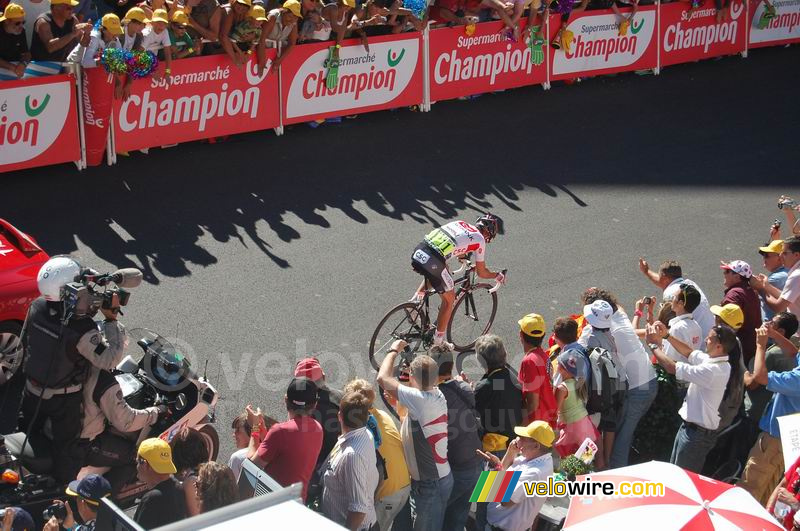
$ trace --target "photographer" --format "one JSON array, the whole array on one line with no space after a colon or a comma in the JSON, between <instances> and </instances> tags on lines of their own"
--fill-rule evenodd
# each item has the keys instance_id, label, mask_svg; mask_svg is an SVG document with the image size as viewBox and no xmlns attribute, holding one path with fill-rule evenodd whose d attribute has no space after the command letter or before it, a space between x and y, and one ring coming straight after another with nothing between
<instances>
[{"instance_id":1,"label":"photographer","mask_svg":"<svg viewBox=\"0 0 800 531\"><path fill-rule=\"evenodd\" d=\"M81 429L82 387L91 365L107 370L115 367L122 358L125 344L125 329L117 320L120 302L116 291L101 311L105 319L102 326L93 320L90 312L76 311L74 301L85 302L87 290L85 276L87 272L71 257L60 256L51 259L42 266L36 279L41 296L31 304L22 334L27 381L22 406L22 427L31 438L41 435L46 421L51 421L54 468L53 474L58 481L65 483L74 478L83 460L81 446L77 444ZM81 290L84 299L73 298L70 305L64 302L67 284L82 280L84 285L72 286Z\"/></svg>"},{"instance_id":2,"label":"photographer","mask_svg":"<svg viewBox=\"0 0 800 531\"><path fill-rule=\"evenodd\" d=\"M95 528L98 509L102 498L109 496L111 492L111 486L105 478L96 474L90 474L78 481L72 481L66 489L66 494L77 498L77 507L79 516L84 523L80 526L76 523L69 503L58 500L54 503L58 508L58 512L64 511L60 514L53 514L44 526L43 531L57 531L62 527L70 531L93 531ZM64 514L65 518L58 518Z\"/></svg>"}]
</instances>

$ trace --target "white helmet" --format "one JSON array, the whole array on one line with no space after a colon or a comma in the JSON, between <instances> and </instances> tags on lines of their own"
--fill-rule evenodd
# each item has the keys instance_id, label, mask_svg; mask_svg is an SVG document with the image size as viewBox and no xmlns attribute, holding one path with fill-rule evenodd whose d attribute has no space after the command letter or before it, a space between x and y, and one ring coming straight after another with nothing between
<instances>
[{"instance_id":1,"label":"white helmet","mask_svg":"<svg viewBox=\"0 0 800 531\"><path fill-rule=\"evenodd\" d=\"M62 300L62 289L67 283L75 281L81 272L81 266L73 259L67 256L56 256L47 261L41 268L37 276L38 289L47 301L52 301L56 302Z\"/></svg>"}]
</instances>

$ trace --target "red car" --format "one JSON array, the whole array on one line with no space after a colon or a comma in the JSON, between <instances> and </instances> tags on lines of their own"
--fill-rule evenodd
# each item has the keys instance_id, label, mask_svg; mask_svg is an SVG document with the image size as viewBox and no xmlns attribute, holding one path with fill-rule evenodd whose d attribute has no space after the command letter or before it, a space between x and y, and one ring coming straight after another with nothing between
<instances>
[{"instance_id":1,"label":"red car","mask_svg":"<svg viewBox=\"0 0 800 531\"><path fill-rule=\"evenodd\" d=\"M0 384L5 382L20 360L16 359L18 355L17 348L22 327L30 303L39 296L37 284L37 275L40 268L49 258L48 254L40 248L32 237L22 232L0 217Z\"/></svg>"}]
</instances>

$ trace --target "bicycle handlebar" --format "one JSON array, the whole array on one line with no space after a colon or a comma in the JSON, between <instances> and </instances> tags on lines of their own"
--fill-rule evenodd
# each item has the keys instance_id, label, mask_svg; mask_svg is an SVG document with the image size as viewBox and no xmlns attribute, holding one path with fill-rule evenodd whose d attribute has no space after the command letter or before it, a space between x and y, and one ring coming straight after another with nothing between
<instances>
[{"instance_id":1,"label":"bicycle handlebar","mask_svg":"<svg viewBox=\"0 0 800 531\"><path fill-rule=\"evenodd\" d=\"M498 291L503 284L498 281L495 285L495 286L489 289L489 293L494 293ZM505 277L506 277L508 269L503 269L501 272L504 276ZM506 278L505 279L504 277L503 282L505 282Z\"/></svg>"}]
</instances>

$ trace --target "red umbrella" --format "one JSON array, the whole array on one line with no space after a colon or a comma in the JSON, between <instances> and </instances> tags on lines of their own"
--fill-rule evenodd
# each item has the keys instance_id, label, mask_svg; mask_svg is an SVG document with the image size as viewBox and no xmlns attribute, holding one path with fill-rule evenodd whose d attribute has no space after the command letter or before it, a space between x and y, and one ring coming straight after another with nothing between
<instances>
[{"instance_id":1,"label":"red umbrella","mask_svg":"<svg viewBox=\"0 0 800 531\"><path fill-rule=\"evenodd\" d=\"M622 529L641 528L647 531L684 529L693 531L706 530L783 530L782 526L747 492L735 486L684 470L675 465L656 461L577 477L577 483L590 477L593 482L612 482L618 488L622 482L645 481L663 485L663 496L633 497L603 496L597 488L598 496L572 495L564 529L575 530Z\"/></svg>"}]
</instances>

